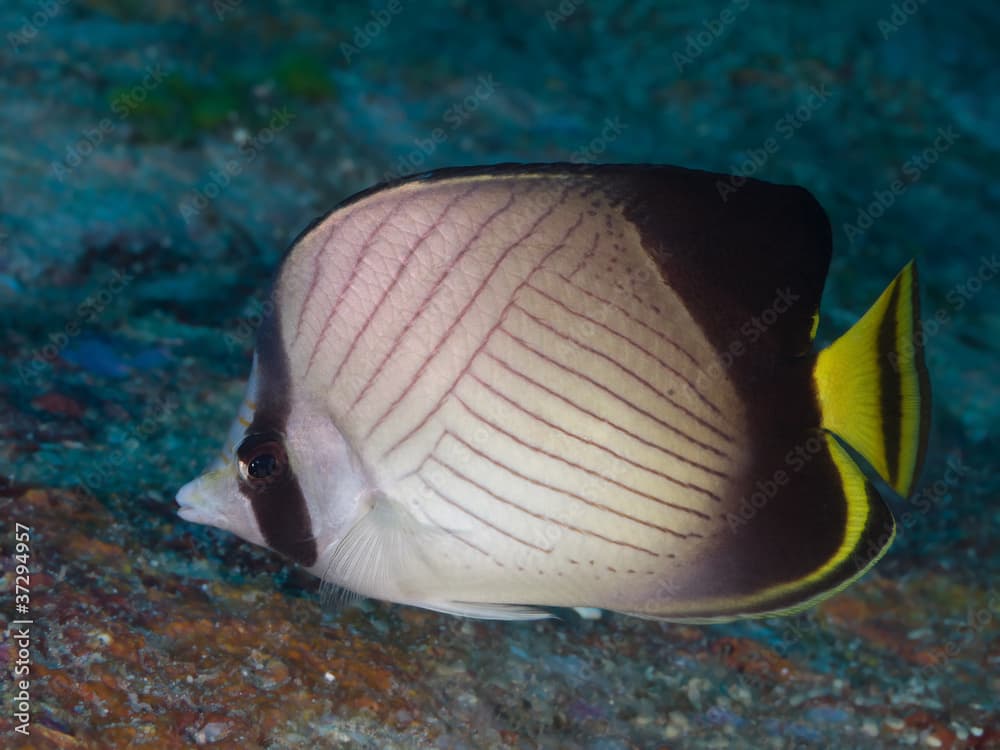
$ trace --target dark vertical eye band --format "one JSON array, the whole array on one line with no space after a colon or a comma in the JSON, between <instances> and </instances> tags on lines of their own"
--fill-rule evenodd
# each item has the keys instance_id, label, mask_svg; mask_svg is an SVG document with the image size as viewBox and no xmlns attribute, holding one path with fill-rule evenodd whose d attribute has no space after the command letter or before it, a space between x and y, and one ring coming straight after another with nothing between
<instances>
[{"instance_id":1,"label":"dark vertical eye band","mask_svg":"<svg viewBox=\"0 0 1000 750\"><path fill-rule=\"evenodd\" d=\"M248 435L239 446L237 454L241 479L255 489L259 490L282 479L288 471L288 461L281 436L274 433Z\"/></svg>"},{"instance_id":2,"label":"dark vertical eye band","mask_svg":"<svg viewBox=\"0 0 1000 750\"><path fill-rule=\"evenodd\" d=\"M280 311L276 306L273 313L265 318L259 327L256 348L258 371L257 406L246 436L237 450L239 469L238 480L241 491L250 503L260 531L268 547L297 563L309 567L315 565L318 558L318 549L307 504L285 448L284 436L291 408L291 387L288 363L281 334Z\"/></svg>"},{"instance_id":3,"label":"dark vertical eye band","mask_svg":"<svg viewBox=\"0 0 1000 750\"><path fill-rule=\"evenodd\" d=\"M262 534L270 547L299 563L309 566L315 563L316 547L309 521L307 507L296 479L292 473L282 435L273 431L251 433L245 437L237 450L240 486L252 505Z\"/></svg>"}]
</instances>

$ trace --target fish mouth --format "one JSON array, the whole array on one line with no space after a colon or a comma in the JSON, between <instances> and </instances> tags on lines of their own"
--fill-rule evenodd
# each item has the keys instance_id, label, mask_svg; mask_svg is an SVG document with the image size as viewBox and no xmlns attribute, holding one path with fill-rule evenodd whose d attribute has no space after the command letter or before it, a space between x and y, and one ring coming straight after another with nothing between
<instances>
[{"instance_id":1,"label":"fish mouth","mask_svg":"<svg viewBox=\"0 0 1000 750\"><path fill-rule=\"evenodd\" d=\"M218 514L211 510L211 503L202 478L198 478L184 485L177 493L175 498L179 507L178 514L184 520L195 523L217 526L219 521Z\"/></svg>"}]
</instances>

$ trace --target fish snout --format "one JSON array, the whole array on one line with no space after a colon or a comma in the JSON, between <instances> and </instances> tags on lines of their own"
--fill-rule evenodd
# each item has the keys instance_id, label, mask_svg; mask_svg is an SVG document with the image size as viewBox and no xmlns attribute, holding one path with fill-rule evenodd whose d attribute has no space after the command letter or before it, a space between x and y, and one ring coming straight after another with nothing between
<instances>
[{"instance_id":1,"label":"fish snout","mask_svg":"<svg viewBox=\"0 0 1000 750\"><path fill-rule=\"evenodd\" d=\"M175 498L179 507L178 514L184 520L195 523L218 526L220 518L213 508L214 504L212 494L206 486L206 477L202 476L187 483L178 491Z\"/></svg>"}]
</instances>

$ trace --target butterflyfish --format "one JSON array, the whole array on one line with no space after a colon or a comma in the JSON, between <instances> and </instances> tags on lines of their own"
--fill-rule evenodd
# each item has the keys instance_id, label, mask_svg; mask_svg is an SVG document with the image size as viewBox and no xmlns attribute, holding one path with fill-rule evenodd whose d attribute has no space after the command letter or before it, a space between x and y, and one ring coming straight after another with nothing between
<instances>
[{"instance_id":1,"label":"butterflyfish","mask_svg":"<svg viewBox=\"0 0 1000 750\"><path fill-rule=\"evenodd\" d=\"M899 496L910 493L923 461L929 422L929 386L921 345L916 265L909 262L862 317L827 348L815 350L820 299L832 254L831 224L819 203L803 188L668 166L547 164L443 169L362 191L307 228L288 250L272 287L273 311L259 327L246 394L218 461L177 493L181 518L225 529L280 553L332 585L364 596L470 617L524 619L547 616L554 608L597 608L648 618L700 622L797 612L840 590L863 575L888 548L896 531L891 511L868 477L877 475Z\"/></svg>"}]
</instances>

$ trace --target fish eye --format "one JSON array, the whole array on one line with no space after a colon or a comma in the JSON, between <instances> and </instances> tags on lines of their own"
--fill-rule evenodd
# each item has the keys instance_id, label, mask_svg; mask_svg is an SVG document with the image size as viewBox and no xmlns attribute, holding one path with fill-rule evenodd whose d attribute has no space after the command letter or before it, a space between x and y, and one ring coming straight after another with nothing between
<instances>
[{"instance_id":1,"label":"fish eye","mask_svg":"<svg viewBox=\"0 0 1000 750\"><path fill-rule=\"evenodd\" d=\"M257 479L261 479L268 478L277 471L278 463L273 453L262 453L252 458L248 465L247 472L250 477Z\"/></svg>"},{"instance_id":2,"label":"fish eye","mask_svg":"<svg viewBox=\"0 0 1000 750\"><path fill-rule=\"evenodd\" d=\"M287 455L283 446L280 436L273 434L257 434L246 437L238 448L237 453L241 478L255 488L261 488L282 478L288 469Z\"/></svg>"}]
</instances>

